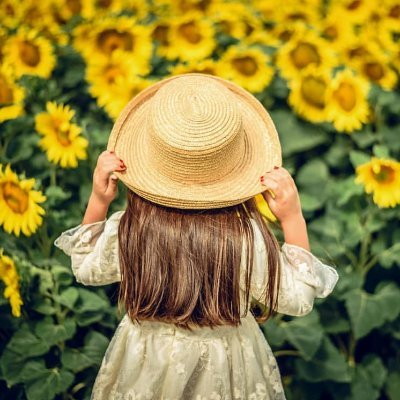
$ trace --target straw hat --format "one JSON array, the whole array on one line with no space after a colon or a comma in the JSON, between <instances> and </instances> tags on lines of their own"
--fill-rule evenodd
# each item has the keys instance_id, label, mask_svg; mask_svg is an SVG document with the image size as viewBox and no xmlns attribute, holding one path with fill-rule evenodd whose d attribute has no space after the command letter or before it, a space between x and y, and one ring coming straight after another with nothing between
<instances>
[{"instance_id":1,"label":"straw hat","mask_svg":"<svg viewBox=\"0 0 400 400\"><path fill-rule=\"evenodd\" d=\"M261 103L252 95L236 84L215 76L198 73L188 73L167 78L156 83L143 90L128 103L118 118L110 135L107 148L124 161L127 167L126 172L113 172L126 186L139 195L155 203L171 207L190 209L220 208L241 203L265 190L260 181L260 176L274 167L282 165L281 149L278 135L269 115Z\"/></svg>"}]
</instances>

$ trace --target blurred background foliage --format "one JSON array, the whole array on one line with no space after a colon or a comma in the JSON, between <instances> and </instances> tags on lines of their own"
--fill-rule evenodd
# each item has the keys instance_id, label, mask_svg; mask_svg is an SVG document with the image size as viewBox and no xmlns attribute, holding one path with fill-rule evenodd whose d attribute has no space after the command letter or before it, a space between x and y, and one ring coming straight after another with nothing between
<instances>
[{"instance_id":1,"label":"blurred background foliage","mask_svg":"<svg viewBox=\"0 0 400 400\"><path fill-rule=\"evenodd\" d=\"M125 104L142 89L164 77L187 72L207 73L230 79L254 94L271 114L280 135L285 166L293 176L298 186L313 253L337 268L341 278L331 297L317 300L313 311L305 317L295 318L279 315L260 326L274 351L280 367L288 399L318 399L353 400L398 399L400 391L400 294L399 285L400 231L399 221L400 185L400 97L398 84L400 64L400 0L298 0L276 1L166 0L150 1L128 0L1 0L0 5L0 331L0 397L7 399L87 399L106 347L120 319L116 309L117 285L88 289L75 282L67 257L53 246L54 239L65 230L80 223L91 188L92 173L98 154L105 148L112 124ZM120 194L111 211L125 208L125 188L120 185ZM275 219L259 195L259 207L268 219Z\"/></svg>"}]
</instances>

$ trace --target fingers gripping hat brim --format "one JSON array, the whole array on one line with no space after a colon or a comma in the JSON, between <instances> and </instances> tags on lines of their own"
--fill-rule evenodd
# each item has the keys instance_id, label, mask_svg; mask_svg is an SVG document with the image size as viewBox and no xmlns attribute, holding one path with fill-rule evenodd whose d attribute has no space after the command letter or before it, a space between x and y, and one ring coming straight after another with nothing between
<instances>
[{"instance_id":1,"label":"fingers gripping hat brim","mask_svg":"<svg viewBox=\"0 0 400 400\"><path fill-rule=\"evenodd\" d=\"M252 95L239 86L229 81L215 76L196 73L188 73L167 78L156 83L142 91L127 104L115 123L108 141L108 150L113 150L118 157L124 161L128 169L124 172L113 172L127 187L139 195L155 203L171 207L190 209L220 208L241 203L265 190L260 181L260 176L274 167L282 165L281 147L276 129L269 115L261 103ZM177 179L176 174L169 176L165 169L160 168L156 162L154 152L151 152L148 143L148 118L152 105L152 100L159 90L169 83L184 76L201 80L210 79L221 84L228 89L234 102L240 111L242 127L244 133L242 146L243 150L233 165L227 173L215 169L210 173L209 180L197 182L188 178ZM172 170L185 169L185 164L174 165L175 160L171 158Z\"/></svg>"}]
</instances>

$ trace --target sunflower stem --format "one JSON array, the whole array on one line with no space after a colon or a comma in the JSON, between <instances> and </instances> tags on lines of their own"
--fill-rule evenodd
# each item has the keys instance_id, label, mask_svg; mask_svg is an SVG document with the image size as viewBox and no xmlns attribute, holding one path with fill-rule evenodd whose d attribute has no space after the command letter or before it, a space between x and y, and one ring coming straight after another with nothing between
<instances>
[{"instance_id":1,"label":"sunflower stem","mask_svg":"<svg viewBox=\"0 0 400 400\"><path fill-rule=\"evenodd\" d=\"M56 168L55 166L52 166L50 172L50 184L51 186L55 186L57 185Z\"/></svg>"}]
</instances>

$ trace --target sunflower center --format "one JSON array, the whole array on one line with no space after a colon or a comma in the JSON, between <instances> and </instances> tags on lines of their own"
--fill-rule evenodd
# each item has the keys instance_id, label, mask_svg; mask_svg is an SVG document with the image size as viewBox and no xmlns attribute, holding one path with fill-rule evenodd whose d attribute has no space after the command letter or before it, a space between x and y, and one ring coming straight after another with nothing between
<instances>
[{"instance_id":1,"label":"sunflower center","mask_svg":"<svg viewBox=\"0 0 400 400\"><path fill-rule=\"evenodd\" d=\"M350 111L355 107L356 103L356 94L353 85L344 82L340 84L338 89L334 92L334 96L342 108L346 111Z\"/></svg>"},{"instance_id":2,"label":"sunflower center","mask_svg":"<svg viewBox=\"0 0 400 400\"><path fill-rule=\"evenodd\" d=\"M338 34L337 27L333 26L328 26L324 31L325 36L332 40L336 39L338 36Z\"/></svg>"},{"instance_id":3,"label":"sunflower center","mask_svg":"<svg viewBox=\"0 0 400 400\"><path fill-rule=\"evenodd\" d=\"M374 177L378 182L385 183L389 183L393 181L395 177L395 173L393 169L391 167L382 165L374 165L372 169L372 172Z\"/></svg>"},{"instance_id":4,"label":"sunflower center","mask_svg":"<svg viewBox=\"0 0 400 400\"><path fill-rule=\"evenodd\" d=\"M119 49L126 51L131 51L134 47L134 37L128 32L120 32L115 29L107 29L101 32L100 32L97 38L97 45L103 52L107 54L111 54L114 50Z\"/></svg>"},{"instance_id":5,"label":"sunflower center","mask_svg":"<svg viewBox=\"0 0 400 400\"><path fill-rule=\"evenodd\" d=\"M198 28L194 21L190 21L192 22L185 23L181 25L178 29L178 32L189 42L193 44L195 44L201 41L202 36L199 32Z\"/></svg>"},{"instance_id":6,"label":"sunflower center","mask_svg":"<svg viewBox=\"0 0 400 400\"><path fill-rule=\"evenodd\" d=\"M350 10L355 10L360 7L361 3L361 1L360 0L356 0L354 1L349 4L348 3L347 9Z\"/></svg>"},{"instance_id":7,"label":"sunflower center","mask_svg":"<svg viewBox=\"0 0 400 400\"><path fill-rule=\"evenodd\" d=\"M371 80L376 81L380 80L384 75L384 70L382 66L382 65L377 62L369 62L364 65L364 71L365 73Z\"/></svg>"},{"instance_id":8,"label":"sunflower center","mask_svg":"<svg viewBox=\"0 0 400 400\"><path fill-rule=\"evenodd\" d=\"M169 26L167 25L157 25L153 32L153 39L157 40L163 45L168 45L169 41L168 40L168 36Z\"/></svg>"},{"instance_id":9,"label":"sunflower center","mask_svg":"<svg viewBox=\"0 0 400 400\"><path fill-rule=\"evenodd\" d=\"M40 61L40 52L38 46L37 46L32 43L28 41L22 41L19 45L19 54L22 61L27 65L31 67L34 67L38 65Z\"/></svg>"},{"instance_id":10,"label":"sunflower center","mask_svg":"<svg viewBox=\"0 0 400 400\"><path fill-rule=\"evenodd\" d=\"M56 130L57 139L61 145L66 147L70 145L71 143L71 141L69 137L70 130L69 126L58 126Z\"/></svg>"},{"instance_id":11,"label":"sunflower center","mask_svg":"<svg viewBox=\"0 0 400 400\"><path fill-rule=\"evenodd\" d=\"M232 60L232 64L239 72L243 74L243 75L250 76L254 75L258 69L258 65L257 64L253 58L249 56L244 56L242 57L236 57L236 58Z\"/></svg>"},{"instance_id":12,"label":"sunflower center","mask_svg":"<svg viewBox=\"0 0 400 400\"><path fill-rule=\"evenodd\" d=\"M76 15L80 13L82 9L82 7L81 0L67 0L66 3L67 8L70 10L73 15Z\"/></svg>"},{"instance_id":13,"label":"sunflower center","mask_svg":"<svg viewBox=\"0 0 400 400\"><path fill-rule=\"evenodd\" d=\"M399 18L400 16L400 5L394 5L390 10L389 15L390 17L395 18Z\"/></svg>"},{"instance_id":14,"label":"sunflower center","mask_svg":"<svg viewBox=\"0 0 400 400\"><path fill-rule=\"evenodd\" d=\"M13 103L13 93L8 84L5 78L1 75L0 76L0 107L9 104Z\"/></svg>"},{"instance_id":15,"label":"sunflower center","mask_svg":"<svg viewBox=\"0 0 400 400\"><path fill-rule=\"evenodd\" d=\"M326 85L325 80L314 77L305 77L302 81L301 88L301 92L304 100L313 106L322 110L325 106L325 95Z\"/></svg>"},{"instance_id":16,"label":"sunflower center","mask_svg":"<svg viewBox=\"0 0 400 400\"><path fill-rule=\"evenodd\" d=\"M96 2L96 6L100 8L107 9L111 6L112 2L112 0L97 0Z\"/></svg>"},{"instance_id":17,"label":"sunflower center","mask_svg":"<svg viewBox=\"0 0 400 400\"><path fill-rule=\"evenodd\" d=\"M16 213L22 214L27 210L29 201L29 197L27 193L17 184L13 182L4 182L1 187L2 191L2 195L5 201L9 207Z\"/></svg>"},{"instance_id":18,"label":"sunflower center","mask_svg":"<svg viewBox=\"0 0 400 400\"><path fill-rule=\"evenodd\" d=\"M290 55L295 65L298 69L302 69L311 63L319 64L320 60L319 54L315 46L309 43L305 42L300 42L296 48L291 51Z\"/></svg>"}]
</instances>

